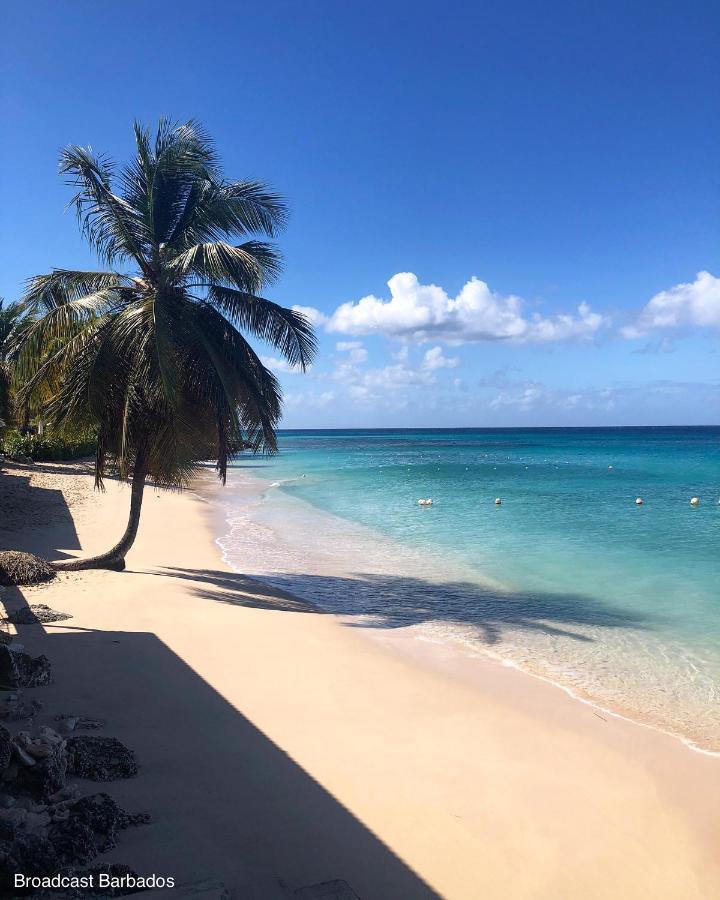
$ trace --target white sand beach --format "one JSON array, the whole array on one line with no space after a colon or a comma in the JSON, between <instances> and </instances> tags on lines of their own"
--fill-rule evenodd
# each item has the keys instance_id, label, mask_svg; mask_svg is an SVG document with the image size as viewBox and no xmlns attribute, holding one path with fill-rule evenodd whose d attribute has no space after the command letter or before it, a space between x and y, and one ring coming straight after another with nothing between
<instances>
[{"instance_id":1,"label":"white sand beach","mask_svg":"<svg viewBox=\"0 0 720 900\"><path fill-rule=\"evenodd\" d=\"M7 589L1 598L7 607L39 602L73 615L66 623L17 627L26 650L50 657L56 683L29 692L51 710L107 719L106 731L135 750L140 768L138 777L104 786L128 811L150 811L153 824L125 831L107 859L125 862L141 873L168 873L180 881L218 877L236 897L272 897L278 877L294 888L344 878L362 900L563 898L684 899L720 897L720 759L692 751L673 738L604 714L537 680L489 661L466 668L442 657L430 663L408 643L407 652L384 645L287 595L227 569L213 538L213 486L208 477L191 493L147 491L139 535L124 572L70 572L43 586ZM47 463L7 470L19 492L13 501L5 494L0 544L57 558L107 549L123 529L130 491L109 481L105 495L94 493L88 467Z\"/></svg>"}]
</instances>

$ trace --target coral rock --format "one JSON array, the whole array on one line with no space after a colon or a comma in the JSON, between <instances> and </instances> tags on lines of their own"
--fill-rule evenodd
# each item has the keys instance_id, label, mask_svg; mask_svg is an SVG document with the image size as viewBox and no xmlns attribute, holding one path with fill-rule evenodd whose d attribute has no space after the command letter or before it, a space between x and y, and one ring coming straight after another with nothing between
<instances>
[{"instance_id":1,"label":"coral rock","mask_svg":"<svg viewBox=\"0 0 720 900\"><path fill-rule=\"evenodd\" d=\"M30 585L47 581L56 577L56 572L48 562L33 554L12 550L8 551L0 551L0 585Z\"/></svg>"},{"instance_id":2,"label":"coral rock","mask_svg":"<svg viewBox=\"0 0 720 900\"><path fill-rule=\"evenodd\" d=\"M133 752L115 738L80 735L74 735L67 738L68 774L100 781L106 781L131 777L137 773L137 765Z\"/></svg>"}]
</instances>

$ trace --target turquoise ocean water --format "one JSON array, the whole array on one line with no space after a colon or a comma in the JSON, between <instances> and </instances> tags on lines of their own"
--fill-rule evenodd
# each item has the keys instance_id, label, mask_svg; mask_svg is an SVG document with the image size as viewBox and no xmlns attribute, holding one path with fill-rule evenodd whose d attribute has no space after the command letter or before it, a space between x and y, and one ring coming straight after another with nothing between
<instances>
[{"instance_id":1,"label":"turquoise ocean water","mask_svg":"<svg viewBox=\"0 0 720 900\"><path fill-rule=\"evenodd\" d=\"M230 529L219 541L230 564L345 616L346 622L382 629L406 628L422 640L449 642L465 654L486 653L555 682L602 707L682 737L698 748L720 752L720 428L620 428L612 429L518 429L315 431L281 433L279 457L238 461L224 499ZM420 508L416 500L430 497L434 505Z\"/></svg>"}]
</instances>

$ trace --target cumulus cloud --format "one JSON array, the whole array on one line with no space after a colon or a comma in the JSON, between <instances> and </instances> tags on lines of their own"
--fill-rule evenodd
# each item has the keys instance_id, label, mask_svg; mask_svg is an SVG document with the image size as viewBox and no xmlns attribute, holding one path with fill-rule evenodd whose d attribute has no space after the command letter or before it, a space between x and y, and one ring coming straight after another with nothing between
<instances>
[{"instance_id":1,"label":"cumulus cloud","mask_svg":"<svg viewBox=\"0 0 720 900\"><path fill-rule=\"evenodd\" d=\"M261 356L260 359L263 365L272 371L293 374L298 374L303 372L302 367L298 365L291 365L286 360L279 358L267 356Z\"/></svg>"},{"instance_id":2,"label":"cumulus cloud","mask_svg":"<svg viewBox=\"0 0 720 900\"><path fill-rule=\"evenodd\" d=\"M314 326L318 327L327 323L328 317L319 310L313 307L298 305L293 305L291 310L303 314Z\"/></svg>"},{"instance_id":3,"label":"cumulus cloud","mask_svg":"<svg viewBox=\"0 0 720 900\"><path fill-rule=\"evenodd\" d=\"M444 356L441 346L436 346L426 351L423 358L422 368L431 371L444 368L450 369L458 367L459 359L456 357L449 358Z\"/></svg>"},{"instance_id":4,"label":"cumulus cloud","mask_svg":"<svg viewBox=\"0 0 720 900\"><path fill-rule=\"evenodd\" d=\"M332 403L335 399L336 395L334 391L324 391L320 393L314 391L288 392L284 398L286 404L292 407L309 408L322 408Z\"/></svg>"},{"instance_id":5,"label":"cumulus cloud","mask_svg":"<svg viewBox=\"0 0 720 900\"><path fill-rule=\"evenodd\" d=\"M355 345L360 342L341 342L335 346L349 356L340 360L327 377L335 383L345 387L349 396L354 399L369 400L379 400L391 394L397 393L412 387L436 385L438 370L455 368L458 364L458 358L445 357L440 346L428 350L417 362L410 360L406 347L401 348L400 352L392 354L393 361L383 366L365 368L354 363L351 356L363 347Z\"/></svg>"},{"instance_id":6,"label":"cumulus cloud","mask_svg":"<svg viewBox=\"0 0 720 900\"><path fill-rule=\"evenodd\" d=\"M305 307L304 312L331 332L351 335L380 334L421 342L434 339L453 344L484 341L551 342L593 337L601 329L609 324L608 318L592 311L587 304L581 303L575 312L546 317L539 313L527 314L524 301L515 295L504 295L491 291L486 283L476 278L467 282L456 297L450 297L444 289L436 285L422 285L414 273L398 273L388 281L390 297L385 299L371 295L341 304L329 317Z\"/></svg>"},{"instance_id":7,"label":"cumulus cloud","mask_svg":"<svg viewBox=\"0 0 720 900\"><path fill-rule=\"evenodd\" d=\"M635 323L622 329L623 336L627 338L635 338L643 336L655 329L694 326L720 328L720 280L705 270L697 274L695 281L676 285L653 296L641 312Z\"/></svg>"},{"instance_id":8,"label":"cumulus cloud","mask_svg":"<svg viewBox=\"0 0 720 900\"><path fill-rule=\"evenodd\" d=\"M336 343L336 351L343 353L347 353L351 363L357 364L365 362L368 357L368 352L360 341L342 341Z\"/></svg>"}]
</instances>

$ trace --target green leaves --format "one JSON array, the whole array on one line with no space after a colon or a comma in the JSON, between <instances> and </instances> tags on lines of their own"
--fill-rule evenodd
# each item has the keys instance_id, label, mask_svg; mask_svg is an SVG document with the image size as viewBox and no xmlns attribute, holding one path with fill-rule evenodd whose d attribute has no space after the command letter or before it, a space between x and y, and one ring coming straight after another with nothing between
<instances>
[{"instance_id":1,"label":"green leaves","mask_svg":"<svg viewBox=\"0 0 720 900\"><path fill-rule=\"evenodd\" d=\"M292 366L300 366L304 371L311 362L316 351L316 338L310 321L302 314L286 308L248 292L240 291L213 284L208 290L207 301L240 327L251 332L277 349Z\"/></svg>"},{"instance_id":2,"label":"green leaves","mask_svg":"<svg viewBox=\"0 0 720 900\"><path fill-rule=\"evenodd\" d=\"M307 318L260 295L279 273L281 260L277 248L251 235L275 236L285 223L285 201L258 181L225 181L211 140L195 122L178 124L162 119L155 133L135 123L136 157L116 174L114 163L88 149L70 146L62 153L60 170L77 190L73 198L82 231L109 271L88 272L59 269L30 280L22 303L30 318L17 347L18 371L22 373L23 397L43 397L56 429L94 428L98 433L97 478L100 483L109 459L114 460L122 477L128 478L139 453L147 461L151 475L162 484L183 484L201 460L214 457L224 480L228 459L242 445L266 453L276 451L275 429L281 414L281 391L275 378L264 366L241 332L247 332L274 346L292 365L309 366L317 345Z\"/></svg>"}]
</instances>

